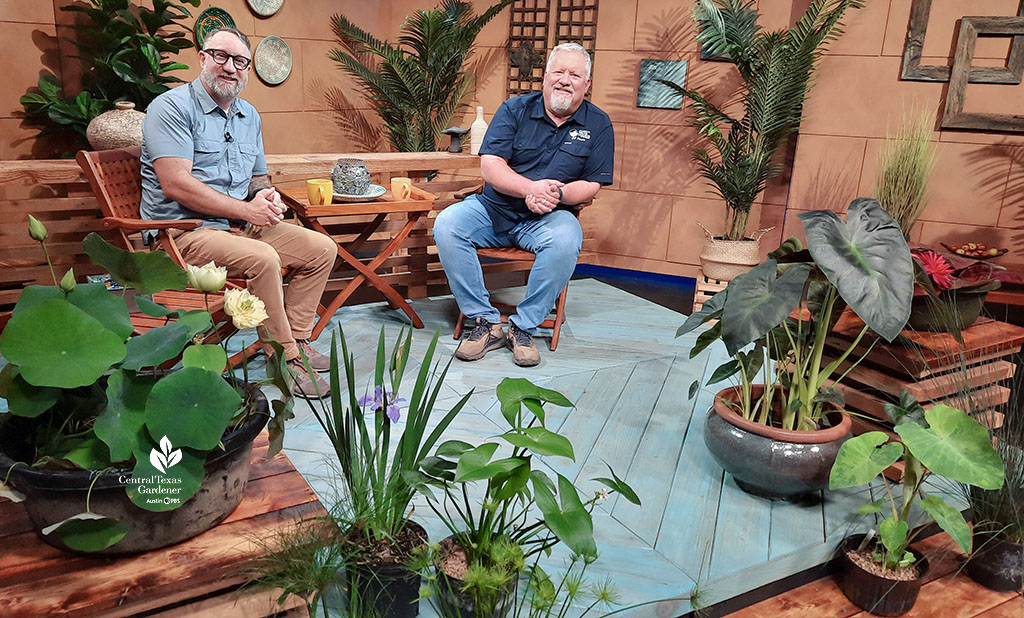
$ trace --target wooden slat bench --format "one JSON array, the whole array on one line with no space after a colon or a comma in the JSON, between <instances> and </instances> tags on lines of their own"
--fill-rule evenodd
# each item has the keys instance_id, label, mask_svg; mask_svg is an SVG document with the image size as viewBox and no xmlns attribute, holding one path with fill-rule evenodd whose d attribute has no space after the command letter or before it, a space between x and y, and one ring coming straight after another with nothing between
<instances>
[{"instance_id":1,"label":"wooden slat bench","mask_svg":"<svg viewBox=\"0 0 1024 618\"><path fill-rule=\"evenodd\" d=\"M38 541L22 505L0 498L0 588L0 616L31 617L59 614L69 616L127 616L142 613L159 616L264 616L295 609L305 616L303 601L291 596L283 607L276 604L280 591L239 589L247 580L248 562L260 552L249 539L266 537L302 519L327 515L313 491L282 452L267 462L268 437L265 431L255 440L248 487L241 503L224 522L197 537L163 549L128 557L112 558L67 554Z\"/></svg>"}]
</instances>

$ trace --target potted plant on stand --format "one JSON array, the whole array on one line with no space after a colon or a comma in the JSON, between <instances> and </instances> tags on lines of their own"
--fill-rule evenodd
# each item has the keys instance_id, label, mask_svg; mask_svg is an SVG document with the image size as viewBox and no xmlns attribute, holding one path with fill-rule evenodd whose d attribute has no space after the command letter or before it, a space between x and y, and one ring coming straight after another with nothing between
<instances>
[{"instance_id":1,"label":"potted plant on stand","mask_svg":"<svg viewBox=\"0 0 1024 618\"><path fill-rule=\"evenodd\" d=\"M721 236L708 232L701 258L702 271L708 278L727 281L759 263L759 234L753 237L747 235L748 219L752 205L770 180L781 173L782 165L777 159L776 152L798 128L809 81L824 47L841 33L841 20L846 10L863 6L860 0L828 0L812 3L792 29L776 32L763 31L758 23L754 0L696 0L695 16L701 28L696 39L713 55L727 55L736 66L742 81L743 117L737 118L724 111L698 92L667 81L662 81L691 100L694 113L691 123L706 141L708 147L697 147L693 154L702 176L713 184L715 193L726 202L725 230Z\"/></svg>"},{"instance_id":2,"label":"potted plant on stand","mask_svg":"<svg viewBox=\"0 0 1024 618\"><path fill-rule=\"evenodd\" d=\"M314 415L333 445L345 491L346 511L340 515L342 553L350 563L345 573L348 579L349 609L355 615L374 611L384 616L415 616L418 612L419 574L408 565L413 552L428 541L423 527L410 520L410 503L416 490L410 479L472 394L466 394L433 428L428 428L435 403L441 391L448 367L440 371L432 365L439 334L435 333L426 351L408 401L399 397L412 343L412 332L399 336L389 355L382 327L376 351L372 393L360 397L357 390L354 355L350 353L344 334L339 327L341 355L339 360L336 338L332 336L330 378L332 388L330 402L313 408ZM342 401L341 369L344 373L348 402ZM396 441L394 435L401 420L404 426ZM406 402L404 422L401 409Z\"/></svg>"},{"instance_id":3,"label":"potted plant on stand","mask_svg":"<svg viewBox=\"0 0 1024 618\"><path fill-rule=\"evenodd\" d=\"M252 440L269 420L269 405L261 390L222 376L228 360L225 351L217 345L191 345L193 338L212 327L209 311L172 311L140 296L136 300L146 314L177 320L135 337L124 298L110 293L102 283L77 284L70 269L56 285L25 288L0 339L0 351L9 363L0 373L0 392L11 412L0 419L0 479L26 496L26 508L40 539L61 549L112 554L152 550L196 535L224 519L240 502L248 476ZM93 262L109 269L112 280L146 294L168 289L183 290L190 277L164 253L129 253L113 246L91 233L82 244ZM283 431L283 417L290 415L291 399L281 363L268 363L268 375L285 396L275 408L278 429ZM246 320L262 312L259 300L243 291L235 320ZM43 244L47 230L30 216L30 235ZM180 355L183 366L170 371L159 368ZM222 287L224 276L211 273L216 280L207 291Z\"/></svg>"},{"instance_id":4,"label":"potted plant on stand","mask_svg":"<svg viewBox=\"0 0 1024 618\"><path fill-rule=\"evenodd\" d=\"M840 548L841 567L838 582L842 591L857 606L872 613L890 616L903 615L913 607L928 566L924 556L909 547L916 535L911 526L912 508L916 503L968 554L971 548L971 531L960 511L935 494L926 494L924 482L932 474L981 489L999 490L1004 482L1003 463L992 446L988 430L964 412L942 404L924 410L905 390L898 404L885 404L885 410L893 422L900 441L892 441L884 432L874 431L852 438L842 445L830 475L829 488L836 489L868 484L903 456L905 465L902 496L897 499L885 476L880 476L886 487L886 497L858 508L859 513L883 513L888 506L888 514L870 535L856 535L846 538Z\"/></svg>"},{"instance_id":5,"label":"potted plant on stand","mask_svg":"<svg viewBox=\"0 0 1024 618\"><path fill-rule=\"evenodd\" d=\"M839 369L870 330L891 342L901 331L909 315L914 276L909 249L897 224L874 199L859 198L850 204L845 223L834 212L822 210L800 213L809 248L803 250L798 239L791 238L764 263L739 276L685 321L676 334L681 335L714 318L719 321L698 337L691 358L719 339L732 358L713 372L709 385L739 375L740 385L719 392L708 413L705 440L713 456L744 490L770 498L785 498L825 488L834 456L850 432L850 421L840 410L844 400L834 386L844 375ZM831 361L825 360L826 341L834 324L847 306L865 323L857 337ZM696 381L691 388L691 398L699 386ZM762 373L762 384L754 384Z\"/></svg>"},{"instance_id":6,"label":"potted plant on stand","mask_svg":"<svg viewBox=\"0 0 1024 618\"><path fill-rule=\"evenodd\" d=\"M556 456L574 459L573 447L567 438L545 427L544 403L569 407L571 403L561 393L537 386L524 379L505 378L496 388L502 414L510 428L498 437L512 450L508 457L497 457L500 443L490 442L477 446L453 439L440 445L434 457L424 460L419 479L430 506L452 533L420 566L436 566L436 576L431 582L443 615L465 618L496 618L506 615L515 603L514 595L520 573L528 569L531 581L540 587L547 578L535 562L529 562L561 542L579 559L591 563L597 556L591 511L597 501L615 491L634 504L641 504L635 492L612 472L610 478L596 478L608 488L584 503L572 481L558 473L552 481L534 456ZM486 482L481 499L470 498L472 483ZM539 509L543 519L531 521L532 507ZM445 492L439 502L430 490L431 486Z\"/></svg>"}]
</instances>

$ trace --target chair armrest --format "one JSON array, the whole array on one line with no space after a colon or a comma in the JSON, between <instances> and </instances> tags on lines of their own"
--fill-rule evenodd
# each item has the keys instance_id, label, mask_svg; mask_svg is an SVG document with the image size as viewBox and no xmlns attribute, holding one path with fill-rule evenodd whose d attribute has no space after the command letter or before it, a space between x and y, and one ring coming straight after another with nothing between
<instances>
[{"instance_id":1,"label":"chair armrest","mask_svg":"<svg viewBox=\"0 0 1024 618\"><path fill-rule=\"evenodd\" d=\"M122 230L126 232L137 232L146 230L169 229L193 230L201 226L203 222L201 220L193 219L163 220L147 220L130 218L106 217L101 220L103 228L108 229Z\"/></svg>"},{"instance_id":2,"label":"chair armrest","mask_svg":"<svg viewBox=\"0 0 1024 618\"><path fill-rule=\"evenodd\" d=\"M470 195L482 193L484 187L483 183L479 183L462 189L453 194L454 199L463 200Z\"/></svg>"}]
</instances>

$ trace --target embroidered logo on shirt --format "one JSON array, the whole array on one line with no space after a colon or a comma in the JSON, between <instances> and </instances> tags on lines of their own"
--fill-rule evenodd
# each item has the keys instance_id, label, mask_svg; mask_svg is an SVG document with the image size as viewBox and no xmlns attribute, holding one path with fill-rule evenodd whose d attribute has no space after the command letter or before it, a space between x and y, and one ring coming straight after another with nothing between
<instances>
[{"instance_id":1,"label":"embroidered logo on shirt","mask_svg":"<svg viewBox=\"0 0 1024 618\"><path fill-rule=\"evenodd\" d=\"M577 141L586 141L590 139L590 131L583 129L572 129L568 134L571 139Z\"/></svg>"}]
</instances>

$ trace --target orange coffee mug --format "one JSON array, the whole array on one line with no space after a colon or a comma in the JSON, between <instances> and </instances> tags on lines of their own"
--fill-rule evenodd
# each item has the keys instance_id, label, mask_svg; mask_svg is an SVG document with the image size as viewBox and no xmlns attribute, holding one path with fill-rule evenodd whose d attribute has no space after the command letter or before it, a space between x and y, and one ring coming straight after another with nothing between
<instances>
[{"instance_id":1,"label":"orange coffee mug","mask_svg":"<svg viewBox=\"0 0 1024 618\"><path fill-rule=\"evenodd\" d=\"M331 205L333 197L333 182L328 179L313 179L306 182L307 194L310 205Z\"/></svg>"},{"instance_id":2,"label":"orange coffee mug","mask_svg":"<svg viewBox=\"0 0 1024 618\"><path fill-rule=\"evenodd\" d=\"M410 178L406 177L395 177L391 179L391 188L392 196L395 201L402 201L410 199L411 195L412 182Z\"/></svg>"}]
</instances>

